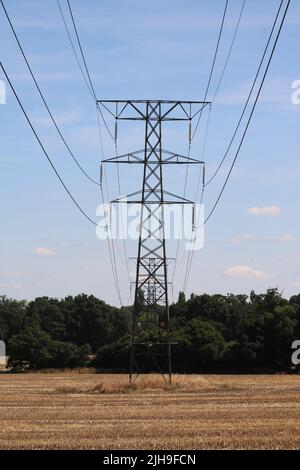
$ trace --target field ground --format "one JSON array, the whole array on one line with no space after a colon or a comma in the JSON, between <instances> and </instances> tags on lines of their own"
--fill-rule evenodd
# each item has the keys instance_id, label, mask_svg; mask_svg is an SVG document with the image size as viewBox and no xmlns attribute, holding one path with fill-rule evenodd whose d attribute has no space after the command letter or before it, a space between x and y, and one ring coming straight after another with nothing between
<instances>
[{"instance_id":1,"label":"field ground","mask_svg":"<svg viewBox=\"0 0 300 470\"><path fill-rule=\"evenodd\" d=\"M63 373L59 374L48 374L0 375L0 449L202 449L300 449L300 376L175 376L173 388L164 387L160 376L142 377L136 390L127 389L127 375L108 375Z\"/></svg>"}]
</instances>

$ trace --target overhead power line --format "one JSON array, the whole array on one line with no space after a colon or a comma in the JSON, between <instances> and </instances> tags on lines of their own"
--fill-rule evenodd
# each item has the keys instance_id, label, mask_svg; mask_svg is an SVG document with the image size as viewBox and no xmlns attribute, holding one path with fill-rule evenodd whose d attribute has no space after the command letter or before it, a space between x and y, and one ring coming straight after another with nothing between
<instances>
[{"instance_id":1,"label":"overhead power line","mask_svg":"<svg viewBox=\"0 0 300 470\"><path fill-rule=\"evenodd\" d=\"M235 42L240 25L244 10L246 2L246 0L243 0L242 6L241 9L236 26L232 40L225 62L220 78L215 91L214 95L212 99L212 103L214 102L218 93L225 74L231 55Z\"/></svg>"},{"instance_id":2,"label":"overhead power line","mask_svg":"<svg viewBox=\"0 0 300 470\"><path fill-rule=\"evenodd\" d=\"M115 140L107 124L101 109L98 104L97 97L90 73L88 68L87 63L81 42L73 13L71 5L69 0L67 2L72 22L78 45L84 66L86 72L87 78L89 84L89 88L91 91L94 98L97 109L100 114L105 127L110 136L113 141ZM73 50L77 58L76 50L73 44ZM72 45L73 43L69 34L68 35L70 39ZM67 25L66 27L67 33L68 31ZM62 11L61 7L60 9L61 13ZM65 25L67 23L64 21ZM85 79L86 82L86 76Z\"/></svg>"},{"instance_id":3,"label":"overhead power line","mask_svg":"<svg viewBox=\"0 0 300 470\"><path fill-rule=\"evenodd\" d=\"M225 161L230 151L236 136L238 132L246 112L252 95L256 85L267 54L274 32L280 13L284 0L281 0L280 6L279 6L275 20L267 41L262 57L251 87L246 101L240 117L237 124L224 155L215 171L208 181L207 180L206 187L212 182L219 172Z\"/></svg>"},{"instance_id":4,"label":"overhead power line","mask_svg":"<svg viewBox=\"0 0 300 470\"><path fill-rule=\"evenodd\" d=\"M107 125L106 121L104 117L101 109L98 105L94 87L92 83L90 74L91 73L87 72L87 77L81 64L70 32L67 23L66 19L64 14L59 0L57 0L57 3L62 20L70 43L72 49L77 63L84 81L93 101L94 104L96 104L97 115L100 115L105 127L113 141L114 139ZM83 51L80 40L73 13L72 13L71 17L73 26L76 36L78 39L78 44L80 44L80 49L83 62L86 69L88 71L86 60ZM100 126L100 124L97 116L98 126ZM69 3L70 11L72 12L71 6Z\"/></svg>"},{"instance_id":5,"label":"overhead power line","mask_svg":"<svg viewBox=\"0 0 300 470\"><path fill-rule=\"evenodd\" d=\"M204 221L204 226L210 220L218 205L224 192L238 157L249 128L251 122L263 87L278 43L281 33L289 8L291 0L288 0L280 24L265 70L258 90L243 134L241 139L235 156L226 178L221 190L213 207L209 214ZM192 253L190 260L187 264L184 287L184 292L186 289L189 278L192 264L194 251ZM271 38L273 37L273 33L276 27L283 5L283 0L282 0L279 7L276 17L273 24Z\"/></svg>"},{"instance_id":6,"label":"overhead power line","mask_svg":"<svg viewBox=\"0 0 300 470\"><path fill-rule=\"evenodd\" d=\"M204 160L208 138L209 129L210 123L210 117L211 107L208 115L205 135L203 147L202 159ZM202 184L200 200L199 207L200 205L200 209L202 212L204 196L205 188L205 165L203 169L202 180ZM194 200L198 202L198 198L201 185L201 176L199 173L198 181L196 187L195 197ZM193 249L188 252L187 264L187 268L189 266L192 261L193 253ZM184 278L183 291L185 291L189 273L187 269ZM198 228L199 221L197 219L196 223L196 227L192 227L191 234L191 240L193 234Z\"/></svg>"},{"instance_id":7,"label":"overhead power line","mask_svg":"<svg viewBox=\"0 0 300 470\"><path fill-rule=\"evenodd\" d=\"M89 92L90 93L93 100L94 100L94 95L89 83L89 82L84 72L83 68L81 64L71 35L68 26L59 0L57 0L57 3L62 20L69 40L71 46L78 65Z\"/></svg>"},{"instance_id":8,"label":"overhead power line","mask_svg":"<svg viewBox=\"0 0 300 470\"><path fill-rule=\"evenodd\" d=\"M205 102L209 91L217 58L224 27L229 1L226 0L223 13L219 32L216 47L214 52L212 64L207 84L205 94L204 100ZM188 156L190 156L193 141L196 134L202 117L203 109L200 112L194 131L189 137L189 143ZM179 254L180 240L178 240L177 245L173 274L172 281L173 281L175 276L177 265L177 259ZM184 193L183 197L185 197L186 193L188 177L189 166L187 164L185 175L184 189ZM222 75L224 75L227 64L226 62ZM223 77L221 77L218 87L220 85ZM206 149L206 141L203 148ZM184 255L180 263L180 265L183 261ZM230 59L228 55L227 61ZM229 55L230 55L231 51L230 50ZM211 113L211 106L210 111ZM204 154L203 157L204 160Z\"/></svg>"},{"instance_id":9,"label":"overhead power line","mask_svg":"<svg viewBox=\"0 0 300 470\"><path fill-rule=\"evenodd\" d=\"M206 101L210 87L215 67L216 61L218 54L222 36L224 27L225 20L227 12L229 0L226 0L223 14L220 29L216 46L213 58L213 60L211 68L207 85L204 98L203 101ZM191 141L192 140L193 140L198 129L202 116L202 114L203 110L202 110L199 115L195 129L193 133Z\"/></svg>"},{"instance_id":10,"label":"overhead power line","mask_svg":"<svg viewBox=\"0 0 300 470\"><path fill-rule=\"evenodd\" d=\"M97 222L90 218L87 214L81 207L66 185L63 180L51 159L43 144L34 127L19 97L2 63L0 61L0 67L2 70L19 105L36 139L49 163L64 189L82 215L91 223L95 226L98 226ZM114 266L113 271L113 275L120 303L122 306L122 300L121 300L119 284L117 274L116 263L115 258L115 254L111 252L110 243L107 237L108 242L110 258L112 266Z\"/></svg>"},{"instance_id":11,"label":"overhead power line","mask_svg":"<svg viewBox=\"0 0 300 470\"><path fill-rule=\"evenodd\" d=\"M197 180L194 201L197 202L198 200L199 192L202 180L202 188L200 200L200 206L202 205L203 201L205 185L205 163L204 164L200 169ZM205 162L205 157L207 143L208 139L208 135L210 123L211 107L210 103L207 118L206 126L203 143L202 156L201 161ZM186 250L181 257L180 261L178 263L179 250L180 242L180 238L177 243L177 248L174 263L174 267L172 277L172 284L175 278L176 270L183 262L186 254ZM184 198L186 197L187 181L187 172L186 174L184 189ZM189 250L188 255L188 260L191 253ZM193 226L190 231L193 232L194 228ZM182 222L181 226L180 233L182 228ZM187 167L188 169L188 164ZM191 235L192 237L192 232Z\"/></svg>"},{"instance_id":12,"label":"overhead power line","mask_svg":"<svg viewBox=\"0 0 300 470\"><path fill-rule=\"evenodd\" d=\"M64 182L46 150L31 121L12 83L2 63L0 61L0 66L3 72L18 103L18 104L22 111L32 131L44 154L63 187L73 202L84 217L91 223L95 226L97 226L97 223L89 217L76 200Z\"/></svg>"},{"instance_id":13,"label":"overhead power line","mask_svg":"<svg viewBox=\"0 0 300 470\"><path fill-rule=\"evenodd\" d=\"M58 133L68 152L77 166L86 177L86 178L96 185L100 184L87 174L87 173L81 165L75 156L66 140L51 110L40 87L30 64L28 60L12 22L3 2L3 0L0 0L2 7L11 29L26 64L28 69L37 89L39 94L54 125Z\"/></svg>"},{"instance_id":14,"label":"overhead power line","mask_svg":"<svg viewBox=\"0 0 300 470\"><path fill-rule=\"evenodd\" d=\"M106 238L109 252L110 262L112 270L113 277L118 298L121 306L123 305L120 289L119 283L119 279L116 261L113 236L110 240L109 236L108 231L110 224L111 221L107 221L107 216L105 208L105 201L103 185L101 183L100 188L101 186L101 192L102 202L104 210L106 229L107 233L107 237Z\"/></svg>"},{"instance_id":15,"label":"overhead power line","mask_svg":"<svg viewBox=\"0 0 300 470\"><path fill-rule=\"evenodd\" d=\"M292 0L288 0L276 37L265 71L263 75L262 80L260 85L249 117L243 134L233 161L221 190L217 199L212 209L206 219L204 223L206 224L213 214L217 206L226 187L238 157L249 128L250 124L256 108L263 87L271 64L282 30L289 8L291 1ZM277 15L275 24L277 23ZM279 10L281 12L281 5Z\"/></svg>"},{"instance_id":16,"label":"overhead power line","mask_svg":"<svg viewBox=\"0 0 300 470\"><path fill-rule=\"evenodd\" d=\"M91 78L83 50L79 36L78 32L73 13L70 2L71 1L67 0L67 2L72 22L76 36L80 51L84 65L85 70L88 78L89 84L93 94L95 101L97 101L97 97Z\"/></svg>"},{"instance_id":17,"label":"overhead power line","mask_svg":"<svg viewBox=\"0 0 300 470\"><path fill-rule=\"evenodd\" d=\"M103 157L103 147L101 131L101 127L99 117L99 113L107 131L114 142L116 148L117 143L116 139L112 135L107 124L100 107L98 103L97 97L93 83L91 77L78 31L75 20L70 1L67 0L68 7L77 41L86 74L86 78L82 68L80 67L86 83L91 91L93 99L95 100L97 115L97 119L99 130L100 144ZM109 234L107 237L108 244L110 253L110 257L112 262L112 268L119 299L122 306L122 303L119 285L118 271L117 266L116 259L115 246L112 231L110 227L111 233L111 238L109 241ZM59 8L63 18L64 22L72 47L74 53L76 57L77 63L80 64L80 62L77 55L76 50L67 27L66 21L65 21L62 10L58 1ZM123 247L125 255L125 266L126 264L128 278L130 284L130 277L125 240L123 240ZM102 197L104 204L104 195L103 188L102 184L100 184ZM107 231L109 228L108 223L107 225Z\"/></svg>"}]
</instances>

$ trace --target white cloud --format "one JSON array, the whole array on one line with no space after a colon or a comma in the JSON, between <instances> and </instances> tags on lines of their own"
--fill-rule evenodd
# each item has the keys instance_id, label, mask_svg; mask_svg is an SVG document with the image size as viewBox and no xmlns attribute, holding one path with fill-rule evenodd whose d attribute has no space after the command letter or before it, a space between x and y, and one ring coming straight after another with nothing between
<instances>
[{"instance_id":1,"label":"white cloud","mask_svg":"<svg viewBox=\"0 0 300 470\"><path fill-rule=\"evenodd\" d=\"M34 253L39 256L56 256L57 253L54 251L50 249L42 247L38 247L34 249Z\"/></svg>"},{"instance_id":2,"label":"white cloud","mask_svg":"<svg viewBox=\"0 0 300 470\"><path fill-rule=\"evenodd\" d=\"M101 269L99 267L85 266L84 265L83 270L86 272L93 273L97 273L101 272Z\"/></svg>"},{"instance_id":3,"label":"white cloud","mask_svg":"<svg viewBox=\"0 0 300 470\"><path fill-rule=\"evenodd\" d=\"M21 28L49 30L54 30L61 29L61 25L56 20L52 20L41 18L36 18L24 17L23 19L19 19L15 21L16 26L20 27Z\"/></svg>"},{"instance_id":4,"label":"white cloud","mask_svg":"<svg viewBox=\"0 0 300 470\"><path fill-rule=\"evenodd\" d=\"M263 240L270 241L285 242L289 242L297 240L297 237L291 234L282 234L284 235L276 236L267 236L263 237ZM234 244L238 244L244 241L253 241L258 240L258 237L254 235L248 234L244 234L246 235L238 235L228 240L230 243Z\"/></svg>"},{"instance_id":5,"label":"white cloud","mask_svg":"<svg viewBox=\"0 0 300 470\"><path fill-rule=\"evenodd\" d=\"M275 206L256 207L248 208L246 213L259 216L280 216L281 214L281 209L279 206L273 205Z\"/></svg>"},{"instance_id":6,"label":"white cloud","mask_svg":"<svg viewBox=\"0 0 300 470\"><path fill-rule=\"evenodd\" d=\"M228 269L223 274L227 277L234 278L257 279L261 279L265 277L265 273L263 271L252 269L251 267L247 266L235 266Z\"/></svg>"},{"instance_id":7,"label":"white cloud","mask_svg":"<svg viewBox=\"0 0 300 470\"><path fill-rule=\"evenodd\" d=\"M252 241L257 240L257 237L254 235L239 235L230 239L229 242L233 244L238 244L243 241Z\"/></svg>"},{"instance_id":8,"label":"white cloud","mask_svg":"<svg viewBox=\"0 0 300 470\"><path fill-rule=\"evenodd\" d=\"M72 111L64 113L58 114L55 117L56 122L61 125L66 124L71 124L78 123L81 119L79 111ZM39 119L39 123L47 126L52 124L52 121L50 117L44 117Z\"/></svg>"},{"instance_id":9,"label":"white cloud","mask_svg":"<svg viewBox=\"0 0 300 470\"><path fill-rule=\"evenodd\" d=\"M42 73L38 74L38 77L39 81L57 82L62 81L71 81L80 80L80 77L81 78L79 74L70 73L66 72L56 72L52 73ZM15 80L23 81L26 82L30 81L30 75L26 74L16 74L15 76Z\"/></svg>"},{"instance_id":10,"label":"white cloud","mask_svg":"<svg viewBox=\"0 0 300 470\"><path fill-rule=\"evenodd\" d=\"M0 272L0 277L3 278L22 278L27 278L31 275L27 272L21 271L16 271L14 272Z\"/></svg>"},{"instance_id":11,"label":"white cloud","mask_svg":"<svg viewBox=\"0 0 300 470\"><path fill-rule=\"evenodd\" d=\"M23 288L24 287L23 284L19 283L14 284L4 283L2 284L0 284L0 289L18 289L18 290Z\"/></svg>"},{"instance_id":12,"label":"white cloud","mask_svg":"<svg viewBox=\"0 0 300 470\"><path fill-rule=\"evenodd\" d=\"M293 286L300 289L300 281L297 281L293 283Z\"/></svg>"},{"instance_id":13,"label":"white cloud","mask_svg":"<svg viewBox=\"0 0 300 470\"><path fill-rule=\"evenodd\" d=\"M286 235L279 236L277 239L280 241L295 241L296 239L296 237L290 234L284 234Z\"/></svg>"},{"instance_id":14,"label":"white cloud","mask_svg":"<svg viewBox=\"0 0 300 470\"><path fill-rule=\"evenodd\" d=\"M26 278L30 275L29 274L28 272L21 271L17 271L12 273L11 272L10 276L16 278Z\"/></svg>"},{"instance_id":15,"label":"white cloud","mask_svg":"<svg viewBox=\"0 0 300 470\"><path fill-rule=\"evenodd\" d=\"M297 238L293 235L289 234L285 234L285 235L270 237L265 237L265 240L274 241L279 241L286 242L295 241L296 239Z\"/></svg>"}]
</instances>

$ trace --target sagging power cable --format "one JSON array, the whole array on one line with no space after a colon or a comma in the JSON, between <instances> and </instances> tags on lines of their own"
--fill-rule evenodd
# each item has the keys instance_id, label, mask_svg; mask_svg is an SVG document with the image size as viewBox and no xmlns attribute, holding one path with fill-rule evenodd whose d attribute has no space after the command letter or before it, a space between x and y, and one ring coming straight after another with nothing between
<instances>
[{"instance_id":1,"label":"sagging power cable","mask_svg":"<svg viewBox=\"0 0 300 470\"><path fill-rule=\"evenodd\" d=\"M3 0L0 0L2 8L4 12L13 34L23 57L32 78L40 96L44 104L52 122L54 125L59 135L69 154L82 173L84 174L87 179L96 185L100 185L96 180L89 176L77 159L74 154L66 140L48 104L39 84L34 73L23 48L20 41L15 29L13 25L7 10L4 5Z\"/></svg>"},{"instance_id":2,"label":"sagging power cable","mask_svg":"<svg viewBox=\"0 0 300 470\"><path fill-rule=\"evenodd\" d=\"M210 220L218 205L225 190L234 167L239 155L250 125L262 90L274 55L282 30L288 11L290 6L291 0L288 0L280 24L268 61L260 84L244 131L238 147L237 151L224 183L213 207L209 214L204 221L203 226ZM194 252L192 251L189 263L187 265L185 277L184 288L184 292L186 289L190 274ZM275 30L283 5L283 0L282 0L279 7L276 17L273 24L271 39Z\"/></svg>"}]
</instances>

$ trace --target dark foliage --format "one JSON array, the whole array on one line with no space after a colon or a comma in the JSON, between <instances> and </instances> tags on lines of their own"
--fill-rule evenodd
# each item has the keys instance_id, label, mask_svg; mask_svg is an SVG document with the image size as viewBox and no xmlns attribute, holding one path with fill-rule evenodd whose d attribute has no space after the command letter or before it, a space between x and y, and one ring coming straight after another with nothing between
<instances>
[{"instance_id":1,"label":"dark foliage","mask_svg":"<svg viewBox=\"0 0 300 470\"><path fill-rule=\"evenodd\" d=\"M264 294L258 295L252 291L249 297L242 295L193 295L187 300L181 292L177 303L170 306L172 340L178 344L173 347L173 369L178 372L219 372L223 371L250 372L273 372L293 370L291 362L291 346L293 341L300 338L300 295L294 296L289 300L284 299L277 289L270 289ZM31 302L10 300L4 296L0 297L0 337L7 345L10 365L16 370L28 367L33 369L48 368L70 368L91 365L103 370L127 371L130 343L131 307L117 309L92 296L80 295L75 297L67 297L61 300L44 297Z\"/></svg>"}]
</instances>

